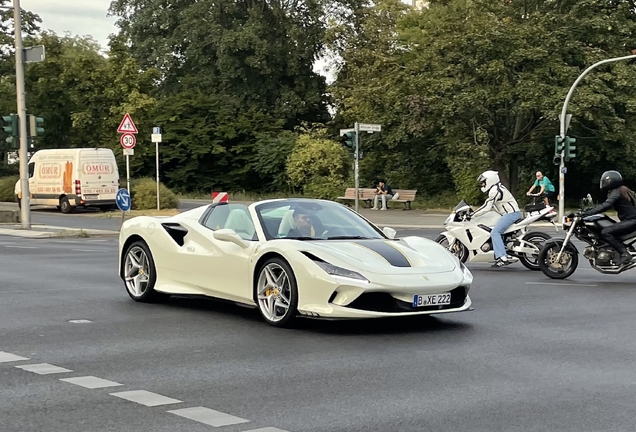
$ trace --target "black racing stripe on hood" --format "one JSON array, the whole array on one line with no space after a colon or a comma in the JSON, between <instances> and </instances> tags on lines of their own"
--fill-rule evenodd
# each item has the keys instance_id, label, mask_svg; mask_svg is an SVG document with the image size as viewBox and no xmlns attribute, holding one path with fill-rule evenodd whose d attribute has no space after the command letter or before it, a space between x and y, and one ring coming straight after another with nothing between
<instances>
[{"instance_id":1,"label":"black racing stripe on hood","mask_svg":"<svg viewBox=\"0 0 636 432\"><path fill-rule=\"evenodd\" d=\"M360 241L352 241L356 244L369 249L377 253L393 266L398 267L411 267L410 263L404 254L396 248L388 244L383 240L362 240Z\"/></svg>"}]
</instances>

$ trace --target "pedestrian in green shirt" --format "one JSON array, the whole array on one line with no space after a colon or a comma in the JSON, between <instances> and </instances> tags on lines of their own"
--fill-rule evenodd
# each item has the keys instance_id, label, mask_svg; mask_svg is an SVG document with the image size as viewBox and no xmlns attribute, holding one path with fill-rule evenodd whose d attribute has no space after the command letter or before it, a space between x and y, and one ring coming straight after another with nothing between
<instances>
[{"instance_id":1,"label":"pedestrian in green shirt","mask_svg":"<svg viewBox=\"0 0 636 432\"><path fill-rule=\"evenodd\" d=\"M533 190L537 187L540 187L539 196L543 196L543 201L546 206L549 206L549 198L556 199L557 195L555 189L555 188L548 178L543 175L539 170L536 174L536 179L534 183L528 191L526 195L530 195Z\"/></svg>"}]
</instances>

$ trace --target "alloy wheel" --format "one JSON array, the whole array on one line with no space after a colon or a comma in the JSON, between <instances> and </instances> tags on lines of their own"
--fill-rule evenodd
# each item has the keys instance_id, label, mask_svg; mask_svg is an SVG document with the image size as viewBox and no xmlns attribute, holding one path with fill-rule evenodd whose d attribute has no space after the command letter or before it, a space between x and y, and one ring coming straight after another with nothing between
<instances>
[{"instance_id":1,"label":"alloy wheel","mask_svg":"<svg viewBox=\"0 0 636 432\"><path fill-rule=\"evenodd\" d=\"M257 298L259 307L262 313L267 320L274 323L281 321L287 316L291 308L292 288L289 276L284 268L275 262L272 262L265 265L261 270L257 284Z\"/></svg>"},{"instance_id":2,"label":"alloy wheel","mask_svg":"<svg viewBox=\"0 0 636 432\"><path fill-rule=\"evenodd\" d=\"M128 291L135 297L141 297L145 293L149 286L150 280L150 263L145 251L140 246L134 246L129 251L126 257L124 266L125 284Z\"/></svg>"}]
</instances>

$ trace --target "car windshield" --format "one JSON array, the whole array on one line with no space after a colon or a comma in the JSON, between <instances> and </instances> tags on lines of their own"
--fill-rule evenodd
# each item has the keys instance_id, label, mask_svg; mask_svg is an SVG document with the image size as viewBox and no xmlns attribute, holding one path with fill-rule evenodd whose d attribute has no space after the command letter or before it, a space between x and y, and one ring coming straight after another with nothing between
<instances>
[{"instance_id":1,"label":"car windshield","mask_svg":"<svg viewBox=\"0 0 636 432\"><path fill-rule=\"evenodd\" d=\"M282 238L288 239L309 240L325 239L329 240L346 239L386 239L385 235L355 213L343 205L333 202L317 200L287 200L267 203L256 206L255 210L268 240Z\"/></svg>"}]
</instances>

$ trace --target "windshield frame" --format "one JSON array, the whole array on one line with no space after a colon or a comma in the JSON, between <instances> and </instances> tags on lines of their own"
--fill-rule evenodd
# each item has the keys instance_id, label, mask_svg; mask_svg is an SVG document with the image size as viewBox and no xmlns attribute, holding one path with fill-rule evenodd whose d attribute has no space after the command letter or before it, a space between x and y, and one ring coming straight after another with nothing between
<instances>
[{"instance_id":1,"label":"windshield frame","mask_svg":"<svg viewBox=\"0 0 636 432\"><path fill-rule=\"evenodd\" d=\"M330 236L322 237L318 235L309 238L305 237L298 239L295 237L276 237L271 235L263 218L263 213L272 210L281 209L288 206L291 207L297 206L308 207L319 205L327 208L335 208L341 211L349 211L352 218L361 226L371 231L375 236L368 239L383 240L390 240L384 232L358 213L347 206L341 204L334 201L317 199L297 198L291 198L289 199L279 200L257 203L253 205L253 211L258 221L266 241L275 240L318 240L327 241ZM343 239L332 239L329 241L337 241ZM365 233L357 233L352 235L362 235ZM288 209L283 211L287 213Z\"/></svg>"}]
</instances>

